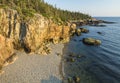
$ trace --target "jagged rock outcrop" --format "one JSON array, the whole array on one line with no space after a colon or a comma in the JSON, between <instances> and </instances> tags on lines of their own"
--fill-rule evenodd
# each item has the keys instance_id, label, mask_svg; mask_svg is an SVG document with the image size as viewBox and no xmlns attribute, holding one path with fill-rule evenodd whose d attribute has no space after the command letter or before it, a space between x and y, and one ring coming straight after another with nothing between
<instances>
[{"instance_id":1,"label":"jagged rock outcrop","mask_svg":"<svg viewBox=\"0 0 120 83\"><path fill-rule=\"evenodd\" d=\"M14 48L17 49L20 47L19 43L19 39L20 33L19 35L20 31L20 18L16 10L8 9L0 9L0 34L2 35L6 38L14 39L13 40Z\"/></svg>"},{"instance_id":2,"label":"jagged rock outcrop","mask_svg":"<svg viewBox=\"0 0 120 83\"><path fill-rule=\"evenodd\" d=\"M23 44L22 46L24 47L25 51L30 52L36 52L37 53L42 46L44 41L45 41L46 38L48 33L48 23L49 21L42 16L38 14L35 14L35 16L27 22L25 23L27 24L23 24L24 28L22 29L26 29L22 32L24 32L23 35L23 37L21 37L21 40Z\"/></svg>"},{"instance_id":3,"label":"jagged rock outcrop","mask_svg":"<svg viewBox=\"0 0 120 83\"><path fill-rule=\"evenodd\" d=\"M7 53L8 54L3 54L3 52L1 51L0 57L1 57L5 57L6 58L1 59L0 62L4 61L7 58L14 52L14 49L18 50L23 49L24 49L25 52L29 53L31 52L41 54L45 54L50 53L50 48L46 45L50 42L54 42L52 43L56 44L60 42L64 42L64 43L69 41L70 36L70 32L75 31L76 26L75 25L75 24L70 25L70 23L68 26L62 25L60 26L54 23L49 19L47 19L41 15L40 14L36 14L30 19L26 21L23 21L20 17L17 11L16 10L5 8L7 9L0 9L0 37L4 40L0 40L0 42L6 45L7 41L9 46L9 44L10 43L10 46L6 47L4 46L0 47L0 49ZM11 42L8 42L8 41L9 40ZM10 50L7 49L11 48L10 49ZM8 51L9 53L6 52Z\"/></svg>"}]
</instances>

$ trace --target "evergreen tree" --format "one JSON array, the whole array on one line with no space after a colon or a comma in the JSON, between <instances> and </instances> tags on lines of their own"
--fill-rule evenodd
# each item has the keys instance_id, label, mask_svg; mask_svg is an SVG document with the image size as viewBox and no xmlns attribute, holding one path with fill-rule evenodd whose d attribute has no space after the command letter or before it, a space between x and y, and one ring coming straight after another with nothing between
<instances>
[{"instance_id":1,"label":"evergreen tree","mask_svg":"<svg viewBox=\"0 0 120 83\"><path fill-rule=\"evenodd\" d=\"M78 12L73 12L66 10L62 10L56 7L56 4L54 8L51 4L50 6L49 4L44 2L44 0L0 0L0 4L3 5L5 5L11 8L13 8L17 10L23 18L30 17L34 15L33 13L35 12L39 13L48 18L52 18L54 21L58 21L62 20L63 21L78 20L84 19L91 18L89 15Z\"/></svg>"}]
</instances>

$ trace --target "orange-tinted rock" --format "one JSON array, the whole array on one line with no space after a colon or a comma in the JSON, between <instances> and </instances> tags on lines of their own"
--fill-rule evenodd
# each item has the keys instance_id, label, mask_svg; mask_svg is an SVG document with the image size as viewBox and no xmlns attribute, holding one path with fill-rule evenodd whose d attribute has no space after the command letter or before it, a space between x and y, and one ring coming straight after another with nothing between
<instances>
[{"instance_id":1,"label":"orange-tinted rock","mask_svg":"<svg viewBox=\"0 0 120 83\"><path fill-rule=\"evenodd\" d=\"M13 47L13 49L17 49L18 50L22 48L27 52L32 52L40 54L46 47L46 39L48 43L50 39L54 44L60 43L58 42L62 42L64 43L69 41L70 37L70 33L75 30L76 26L75 24L70 24L69 22L67 26L63 25L58 25L54 23L50 20L46 19L46 18L39 14L35 14L34 17L26 21L24 21L20 20L20 17L17 11L16 10L8 9L0 9L0 13L1 17L0 18L0 34L4 36L6 38L8 38L14 41L12 41Z\"/></svg>"},{"instance_id":2,"label":"orange-tinted rock","mask_svg":"<svg viewBox=\"0 0 120 83\"><path fill-rule=\"evenodd\" d=\"M12 41L13 40L3 37L5 36L0 35L0 65L3 65L4 61L11 56L12 56L12 55L14 52Z\"/></svg>"}]
</instances>

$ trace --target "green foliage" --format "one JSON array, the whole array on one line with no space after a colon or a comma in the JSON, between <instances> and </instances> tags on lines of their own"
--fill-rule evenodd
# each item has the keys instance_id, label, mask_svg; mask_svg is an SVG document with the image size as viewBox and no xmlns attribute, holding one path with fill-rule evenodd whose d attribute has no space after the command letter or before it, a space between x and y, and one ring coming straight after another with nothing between
<instances>
[{"instance_id":1,"label":"green foliage","mask_svg":"<svg viewBox=\"0 0 120 83\"><path fill-rule=\"evenodd\" d=\"M7 6L3 4L2 5L1 3L0 8L7 8L9 6Z\"/></svg>"},{"instance_id":2,"label":"green foliage","mask_svg":"<svg viewBox=\"0 0 120 83\"><path fill-rule=\"evenodd\" d=\"M52 6L53 5L49 5L49 4L44 2L44 0L0 0L0 3L4 5L6 5L17 10L23 19L25 19L31 17L29 18L33 17L35 12L39 13L48 18L52 18L52 19L55 23L63 21L64 22L72 20L79 20L84 19L91 18L89 15L78 12L71 12L66 10L62 10Z\"/></svg>"},{"instance_id":3,"label":"green foliage","mask_svg":"<svg viewBox=\"0 0 120 83\"><path fill-rule=\"evenodd\" d=\"M34 12L32 10L26 9L22 9L22 13L24 16L33 17L34 16Z\"/></svg>"}]
</instances>

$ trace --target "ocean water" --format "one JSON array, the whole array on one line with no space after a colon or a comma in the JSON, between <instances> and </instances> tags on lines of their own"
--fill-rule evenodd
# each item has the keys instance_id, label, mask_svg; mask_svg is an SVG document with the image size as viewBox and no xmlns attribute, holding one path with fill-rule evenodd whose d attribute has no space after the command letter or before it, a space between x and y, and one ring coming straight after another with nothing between
<instances>
[{"instance_id":1,"label":"ocean water","mask_svg":"<svg viewBox=\"0 0 120 83\"><path fill-rule=\"evenodd\" d=\"M68 51L77 55L83 55L84 57L80 59L77 59L77 62L79 62L78 67L80 64L80 66L85 72L89 73L89 76L92 76L92 78L89 77L88 79L93 81L91 81L87 81L86 83L115 83L120 83L120 17L96 17L97 19L115 22L117 23L111 24L103 24L107 26L106 27L102 27L88 26L81 26L90 30L90 32L86 34L87 33L84 33L80 36L74 36L71 40L66 46L66 48ZM81 40L83 39L81 38L87 38L85 37L90 37L94 38L99 39L103 42L102 43L100 46L91 46L83 44ZM82 78L83 74L81 72L80 74L80 75L83 81L84 79L84 77L87 77L88 74L87 75ZM98 34L97 32L101 32L103 34ZM80 68L80 70L76 72L78 73L82 70ZM85 83L86 82L85 81L84 81L80 83ZM96 81L93 80L98 80Z\"/></svg>"}]
</instances>

